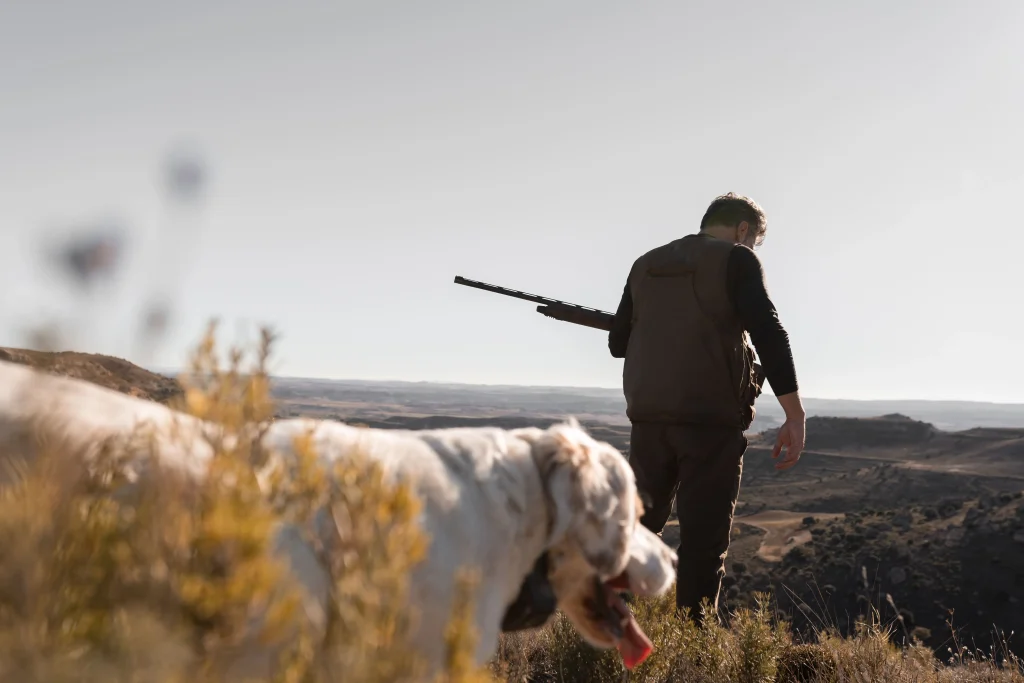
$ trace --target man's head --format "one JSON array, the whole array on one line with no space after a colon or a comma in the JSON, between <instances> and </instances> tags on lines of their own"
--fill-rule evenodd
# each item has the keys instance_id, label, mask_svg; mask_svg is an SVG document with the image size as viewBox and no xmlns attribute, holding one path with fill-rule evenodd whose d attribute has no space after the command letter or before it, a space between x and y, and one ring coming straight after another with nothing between
<instances>
[{"instance_id":1,"label":"man's head","mask_svg":"<svg viewBox=\"0 0 1024 683\"><path fill-rule=\"evenodd\" d=\"M748 197L729 192L714 199L707 209L702 219L700 227L701 232L720 238L743 244L751 248L762 245L767 229L766 217L761 207L753 200Z\"/></svg>"}]
</instances>

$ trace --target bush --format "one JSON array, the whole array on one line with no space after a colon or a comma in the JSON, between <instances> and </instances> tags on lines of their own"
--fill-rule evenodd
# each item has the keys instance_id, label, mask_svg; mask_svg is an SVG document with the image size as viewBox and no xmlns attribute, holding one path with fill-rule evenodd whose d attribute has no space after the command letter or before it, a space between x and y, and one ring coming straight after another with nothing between
<instances>
[{"instance_id":1,"label":"bush","mask_svg":"<svg viewBox=\"0 0 1024 683\"><path fill-rule=\"evenodd\" d=\"M40 456L29 462L18 453L0 453L10 473L0 491L0 677L2 683L132 681L218 681L237 668L238 644L256 639L276 673L275 682L388 681L411 677L420 669L401 639L410 616L404 609L408 571L424 556L427 541L414 522L420 505L407 487L386 485L381 470L359 458L339 465L331 477L321 468L309 444L298 444L299 458L292 471L272 473L262 481L257 475L263 456L256 447L261 428L273 415L266 364L272 339L265 332L254 368L242 372L243 354L232 349L228 368L219 367L212 326L195 355L177 408L218 425L208 475L194 485L158 463L140 440L132 444L104 444L90 465L42 424L36 436ZM303 616L300 593L272 552L276 533L289 523L304 534L312 526L314 510L326 504L333 510L338 532L331 548L318 548L333 578L331 611L325 633L315 634ZM448 626L449 681L484 680L466 664L475 644L466 618L471 604L472 576L463 579L465 596ZM313 637L327 641L326 657L316 660ZM129 454L142 454L131 469Z\"/></svg>"}]
</instances>

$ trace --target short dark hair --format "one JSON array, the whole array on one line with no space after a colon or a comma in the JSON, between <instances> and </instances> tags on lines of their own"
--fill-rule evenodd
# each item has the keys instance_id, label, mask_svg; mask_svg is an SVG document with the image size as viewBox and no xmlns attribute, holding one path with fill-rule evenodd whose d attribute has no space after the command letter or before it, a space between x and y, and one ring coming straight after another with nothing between
<instances>
[{"instance_id":1,"label":"short dark hair","mask_svg":"<svg viewBox=\"0 0 1024 683\"><path fill-rule=\"evenodd\" d=\"M767 231L767 223L764 211L754 200L748 197L731 192L714 198L708 207L702 219L700 226L701 231L714 226L736 227L743 221L750 223L750 228L757 236L755 244L760 245L763 241Z\"/></svg>"}]
</instances>

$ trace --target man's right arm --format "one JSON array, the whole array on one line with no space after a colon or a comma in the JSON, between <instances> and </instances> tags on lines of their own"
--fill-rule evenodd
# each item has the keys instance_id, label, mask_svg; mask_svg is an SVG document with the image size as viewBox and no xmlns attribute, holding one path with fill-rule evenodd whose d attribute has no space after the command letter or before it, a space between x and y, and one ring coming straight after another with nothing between
<instances>
[{"instance_id":1,"label":"man's right arm","mask_svg":"<svg viewBox=\"0 0 1024 683\"><path fill-rule=\"evenodd\" d=\"M608 337L609 350L613 358L625 358L631 331L632 311L632 299L628 278L615 314Z\"/></svg>"},{"instance_id":2,"label":"man's right arm","mask_svg":"<svg viewBox=\"0 0 1024 683\"><path fill-rule=\"evenodd\" d=\"M732 251L728 264L729 294L740 322L748 332L762 362L766 377L776 396L783 396L798 392L798 384L794 361L788 335L780 321L776 308L769 295L762 266L755 253L747 247L737 246Z\"/></svg>"},{"instance_id":3,"label":"man's right arm","mask_svg":"<svg viewBox=\"0 0 1024 683\"><path fill-rule=\"evenodd\" d=\"M754 252L744 247L736 247L731 254L728 266L731 298L739 318L747 331L762 361L767 379L786 415L786 421L780 430L772 457L777 459L783 446L787 447L786 457L776 465L777 469L787 469L795 465L805 445L805 413L800 396L793 358L788 336L779 319L777 311L768 294L762 267Z\"/></svg>"}]
</instances>

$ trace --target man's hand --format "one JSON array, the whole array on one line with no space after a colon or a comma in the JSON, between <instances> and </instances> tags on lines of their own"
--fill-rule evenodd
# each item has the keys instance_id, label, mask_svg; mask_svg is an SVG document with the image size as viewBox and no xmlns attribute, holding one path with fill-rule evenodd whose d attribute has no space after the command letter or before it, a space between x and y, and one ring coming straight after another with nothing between
<instances>
[{"instance_id":1,"label":"man's hand","mask_svg":"<svg viewBox=\"0 0 1024 683\"><path fill-rule=\"evenodd\" d=\"M775 446L772 453L772 458L777 459L781 453L784 446L786 447L786 456L776 464L776 470L786 470L794 466L798 462L805 445L805 414L798 392L777 397L786 414L786 421L780 429Z\"/></svg>"},{"instance_id":2,"label":"man's hand","mask_svg":"<svg viewBox=\"0 0 1024 683\"><path fill-rule=\"evenodd\" d=\"M786 470L797 464L805 444L805 423L804 419L787 420L779 430L777 441L772 453L773 460L778 458L784 446L786 447L786 456L776 464L776 470Z\"/></svg>"}]
</instances>

